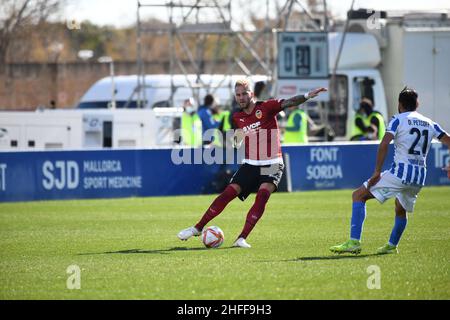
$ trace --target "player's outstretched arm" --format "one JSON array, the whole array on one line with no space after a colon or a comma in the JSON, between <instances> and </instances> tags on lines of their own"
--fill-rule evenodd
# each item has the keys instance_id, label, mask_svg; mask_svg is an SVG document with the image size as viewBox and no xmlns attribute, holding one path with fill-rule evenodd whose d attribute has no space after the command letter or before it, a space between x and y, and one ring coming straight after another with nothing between
<instances>
[{"instance_id":1,"label":"player's outstretched arm","mask_svg":"<svg viewBox=\"0 0 450 320\"><path fill-rule=\"evenodd\" d=\"M368 188L372 187L374 185L380 180L382 167L385 161L387 155L390 142L393 140L394 136L390 133L386 133L383 138L379 145L377 153L376 164L374 172L371 178L369 179L368 184Z\"/></svg>"},{"instance_id":2,"label":"player's outstretched arm","mask_svg":"<svg viewBox=\"0 0 450 320\"><path fill-rule=\"evenodd\" d=\"M450 135L446 134L440 139L440 142L447 146L450 151Z\"/></svg>"},{"instance_id":3,"label":"player's outstretched arm","mask_svg":"<svg viewBox=\"0 0 450 320\"><path fill-rule=\"evenodd\" d=\"M297 106L303 103L309 99L315 97L321 93L327 91L327 89L322 87L313 90L304 95L298 95L285 100L282 102L281 106L283 110L290 107Z\"/></svg>"}]
</instances>

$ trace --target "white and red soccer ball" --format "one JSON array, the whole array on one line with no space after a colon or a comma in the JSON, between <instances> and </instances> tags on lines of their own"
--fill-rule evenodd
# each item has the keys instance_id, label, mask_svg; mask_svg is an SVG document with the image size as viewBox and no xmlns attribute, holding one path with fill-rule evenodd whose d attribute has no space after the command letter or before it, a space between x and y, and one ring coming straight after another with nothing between
<instances>
[{"instance_id":1,"label":"white and red soccer ball","mask_svg":"<svg viewBox=\"0 0 450 320\"><path fill-rule=\"evenodd\" d=\"M202 241L204 245L208 248L217 248L221 246L224 240L224 234L222 230L219 227L215 226L211 226L204 229L203 228L202 235Z\"/></svg>"}]
</instances>

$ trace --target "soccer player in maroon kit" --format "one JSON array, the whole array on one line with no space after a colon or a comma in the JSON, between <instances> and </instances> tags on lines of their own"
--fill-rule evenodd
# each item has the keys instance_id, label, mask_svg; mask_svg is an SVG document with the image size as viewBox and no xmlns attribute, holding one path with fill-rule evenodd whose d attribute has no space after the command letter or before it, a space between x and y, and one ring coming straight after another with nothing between
<instances>
[{"instance_id":1,"label":"soccer player in maroon kit","mask_svg":"<svg viewBox=\"0 0 450 320\"><path fill-rule=\"evenodd\" d=\"M245 240L263 214L268 200L271 194L276 191L282 175L284 167L282 158L278 124L276 117L278 113L287 108L297 106L327 90L322 87L309 92L305 95L298 95L285 100L268 100L264 102L256 101L248 80L238 80L235 85L235 98L240 107L240 111L233 114L232 118L235 128L234 140L237 147L244 141L245 147L245 156L242 165L231 179L230 183L225 189L212 203L199 222L194 226L180 231L177 237L181 240L186 240L193 236L199 236L206 224L221 213L228 204L238 196L243 202L252 191L257 191L255 202L248 212L244 228L232 246L247 248L251 247Z\"/></svg>"}]
</instances>

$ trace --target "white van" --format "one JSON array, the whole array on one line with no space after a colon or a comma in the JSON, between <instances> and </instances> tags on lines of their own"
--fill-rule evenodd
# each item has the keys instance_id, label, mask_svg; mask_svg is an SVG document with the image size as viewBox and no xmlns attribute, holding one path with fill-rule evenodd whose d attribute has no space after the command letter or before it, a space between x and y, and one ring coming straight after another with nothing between
<instances>
[{"instance_id":1,"label":"white van","mask_svg":"<svg viewBox=\"0 0 450 320\"><path fill-rule=\"evenodd\" d=\"M233 88L235 81L246 77L242 75L200 75L199 81L197 75L191 74L187 75L179 74L171 76L166 74L150 74L145 76L144 82L142 85L145 89L140 92L140 99L142 102L142 108L177 107L181 107L184 100L193 97L199 104L203 104L203 99L206 94L211 93L217 98L220 105L225 106L231 106L233 99ZM93 84L80 100L77 108L82 109L91 109L108 108L112 100L112 85L111 77L105 77ZM137 108L138 100L138 75L129 75L127 76L114 76L115 96L116 108ZM253 83L260 81L267 81L269 77L262 75L255 75L250 78ZM173 102L171 104L171 86L173 80L174 91Z\"/></svg>"}]
</instances>

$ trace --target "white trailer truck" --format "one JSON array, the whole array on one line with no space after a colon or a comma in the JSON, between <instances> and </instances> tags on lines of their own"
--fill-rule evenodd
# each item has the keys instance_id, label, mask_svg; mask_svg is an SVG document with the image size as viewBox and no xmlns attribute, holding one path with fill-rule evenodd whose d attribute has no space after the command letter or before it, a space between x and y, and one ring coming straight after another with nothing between
<instances>
[{"instance_id":1,"label":"white trailer truck","mask_svg":"<svg viewBox=\"0 0 450 320\"><path fill-rule=\"evenodd\" d=\"M329 50L328 63L330 71L330 88L336 85L336 90L330 90L329 102L307 102L305 106L311 118L317 123L327 124L333 128L337 140L350 139L352 123L362 97L370 98L374 102L375 110L382 113L386 122L398 111L398 94L406 85L416 89L419 94L420 112L440 123L446 131L450 131L450 20L447 13L387 13L379 14L376 23L371 20L374 10L361 9L357 14L350 14L351 18L336 71L336 78L331 77L343 36L342 32L328 33L328 46ZM277 85L276 96L284 98L309 89L299 80L293 79L280 81Z\"/></svg>"},{"instance_id":2,"label":"white trailer truck","mask_svg":"<svg viewBox=\"0 0 450 320\"><path fill-rule=\"evenodd\" d=\"M371 34L355 33L346 34L335 76L334 78L331 73L338 55L339 48L343 38L343 33L328 33L328 63L330 71L329 96L327 101L317 101L318 99L309 101L303 105L310 117L317 124L324 124L332 128L337 140L346 140L350 138L351 126L355 113L358 109L361 98L366 97L373 101L375 110L379 111L387 121L387 106L382 77L379 68L381 61L381 55L379 46L375 37ZM281 80L275 84L275 95L280 98L287 98L295 94L303 93L313 89L314 84L297 79ZM335 90L330 90L334 86Z\"/></svg>"},{"instance_id":3,"label":"white trailer truck","mask_svg":"<svg viewBox=\"0 0 450 320\"><path fill-rule=\"evenodd\" d=\"M354 19L350 21L350 31L374 35L377 39L381 55L381 64L376 68L380 70L385 92L389 118L397 112L397 106L398 94L406 85L416 89L419 95L419 112L439 122L446 131L450 131L450 25L449 12L390 12L378 13L379 18L375 25L369 23L367 19ZM375 11L364 10L371 14Z\"/></svg>"}]
</instances>

